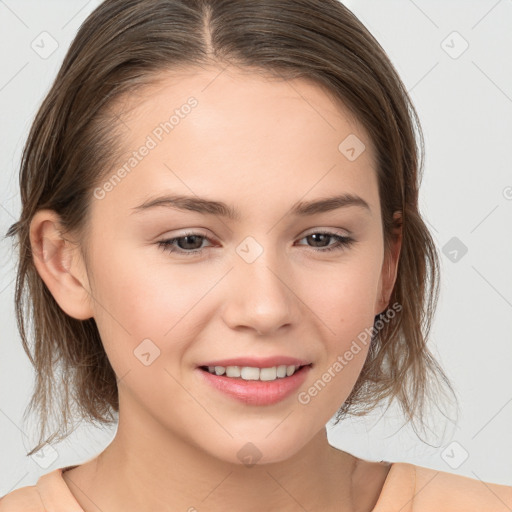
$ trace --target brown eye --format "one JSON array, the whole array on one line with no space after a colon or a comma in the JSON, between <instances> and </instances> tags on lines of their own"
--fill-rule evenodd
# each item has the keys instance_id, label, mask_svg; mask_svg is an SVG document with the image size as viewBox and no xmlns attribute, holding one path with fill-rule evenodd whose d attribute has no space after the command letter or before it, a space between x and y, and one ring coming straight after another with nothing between
<instances>
[{"instance_id":1,"label":"brown eye","mask_svg":"<svg viewBox=\"0 0 512 512\"><path fill-rule=\"evenodd\" d=\"M168 252L182 254L186 256L199 254L203 252L203 247L201 247L204 240L210 240L206 237L198 233L187 233L182 236L157 242L159 247Z\"/></svg>"},{"instance_id":2,"label":"brown eye","mask_svg":"<svg viewBox=\"0 0 512 512\"><path fill-rule=\"evenodd\" d=\"M331 232L319 231L320 232L315 232L308 235L303 238L316 245L310 247L317 252L326 252L334 250L340 250L350 246L356 241L353 238L346 236L339 235ZM336 243L329 245L328 243L330 239L334 239Z\"/></svg>"}]
</instances>

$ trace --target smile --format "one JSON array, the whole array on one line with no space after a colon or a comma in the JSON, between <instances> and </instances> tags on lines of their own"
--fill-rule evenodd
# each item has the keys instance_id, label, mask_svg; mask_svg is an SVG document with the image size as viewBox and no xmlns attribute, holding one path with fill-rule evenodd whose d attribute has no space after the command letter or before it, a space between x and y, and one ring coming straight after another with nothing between
<instances>
[{"instance_id":1,"label":"smile","mask_svg":"<svg viewBox=\"0 0 512 512\"><path fill-rule=\"evenodd\" d=\"M229 378L239 378L245 380L250 380L271 381L292 376L294 373L305 365L280 365L271 367L263 368L244 366L245 367L235 366L216 366L200 367L204 370L216 375L220 376L224 375Z\"/></svg>"},{"instance_id":2,"label":"smile","mask_svg":"<svg viewBox=\"0 0 512 512\"><path fill-rule=\"evenodd\" d=\"M312 367L312 363L305 365L280 365L272 367L220 366L201 366L196 368L196 374L207 387L228 397L244 404L259 406L275 404L284 400L297 391L300 386L304 383Z\"/></svg>"}]
</instances>

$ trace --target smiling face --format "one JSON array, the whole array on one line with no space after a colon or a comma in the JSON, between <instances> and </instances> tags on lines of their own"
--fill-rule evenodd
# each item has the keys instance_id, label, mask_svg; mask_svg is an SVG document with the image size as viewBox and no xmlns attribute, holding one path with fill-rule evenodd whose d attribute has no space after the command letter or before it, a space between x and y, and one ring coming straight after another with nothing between
<instances>
[{"instance_id":1,"label":"smiling face","mask_svg":"<svg viewBox=\"0 0 512 512\"><path fill-rule=\"evenodd\" d=\"M169 74L158 84L133 97L128 116L121 114L124 153L117 167L95 191L91 207L86 285L93 297L90 306L107 353L119 380L120 424L146 423L221 460L240 463L239 450L250 442L261 452L261 463L288 459L317 434L350 394L366 358L369 344L360 344L360 350L340 369L336 364L360 334L373 325L374 316L386 308L395 277L385 259L375 157L371 140L354 118L319 87L304 79L282 82L265 80L259 75L237 71L193 70L189 73ZM275 400L240 399L218 389L200 366L228 359L281 357L311 363L285 397ZM314 208L311 203L337 196L338 200ZM269 383L263 396L289 377ZM171 203L168 196L187 196L193 199ZM315 394L307 392L319 379L324 383ZM198 206L198 198L214 203ZM331 379L321 378L330 368ZM300 400L306 391L309 401Z\"/></svg>"}]
</instances>

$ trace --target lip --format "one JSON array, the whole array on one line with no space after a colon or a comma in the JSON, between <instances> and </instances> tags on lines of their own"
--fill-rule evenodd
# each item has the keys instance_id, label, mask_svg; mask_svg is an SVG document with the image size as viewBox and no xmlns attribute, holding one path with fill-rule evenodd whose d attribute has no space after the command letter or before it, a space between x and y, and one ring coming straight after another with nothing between
<instances>
[{"instance_id":1,"label":"lip","mask_svg":"<svg viewBox=\"0 0 512 512\"><path fill-rule=\"evenodd\" d=\"M292 376L283 378L278 378L272 381L264 381L246 380L239 378L233 378L212 374L204 370L199 367L195 370L202 381L227 396L247 405L254 405L259 406L275 404L285 399L294 393L305 381L313 365L309 364L296 371ZM261 365L261 360L257 363Z\"/></svg>"},{"instance_id":2,"label":"lip","mask_svg":"<svg viewBox=\"0 0 512 512\"><path fill-rule=\"evenodd\" d=\"M198 365L198 367L203 366L232 366L249 367L268 368L276 366L285 365L305 366L311 364L311 361L299 359L293 357L283 356L272 356L264 358L245 357L225 359L205 362Z\"/></svg>"}]
</instances>

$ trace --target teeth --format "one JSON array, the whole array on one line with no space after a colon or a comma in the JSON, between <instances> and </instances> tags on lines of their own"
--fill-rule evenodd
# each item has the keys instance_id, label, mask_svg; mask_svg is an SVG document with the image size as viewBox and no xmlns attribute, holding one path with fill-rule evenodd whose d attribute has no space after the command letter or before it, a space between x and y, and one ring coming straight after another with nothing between
<instances>
[{"instance_id":1,"label":"teeth","mask_svg":"<svg viewBox=\"0 0 512 512\"><path fill-rule=\"evenodd\" d=\"M276 374L278 378L281 378L286 377L287 366L285 365L281 365L277 367Z\"/></svg>"},{"instance_id":2,"label":"teeth","mask_svg":"<svg viewBox=\"0 0 512 512\"><path fill-rule=\"evenodd\" d=\"M241 378L245 380L251 380L272 381L278 378L284 378L293 375L300 366L290 365L281 365L268 368L247 367L231 366L224 367L222 366L208 366L208 372L219 376L223 375L234 378Z\"/></svg>"},{"instance_id":3,"label":"teeth","mask_svg":"<svg viewBox=\"0 0 512 512\"><path fill-rule=\"evenodd\" d=\"M260 369L259 374L259 376L260 380L265 381L271 381L276 380L277 376L277 367L272 367L270 368L264 368Z\"/></svg>"},{"instance_id":4,"label":"teeth","mask_svg":"<svg viewBox=\"0 0 512 512\"><path fill-rule=\"evenodd\" d=\"M237 378L241 376L241 372L239 367L237 366L228 366L227 368L226 366L226 371L225 373L227 377L232 377Z\"/></svg>"},{"instance_id":5,"label":"teeth","mask_svg":"<svg viewBox=\"0 0 512 512\"><path fill-rule=\"evenodd\" d=\"M289 376L293 375L294 372L296 367L292 365L290 365L286 367L286 375Z\"/></svg>"}]
</instances>

